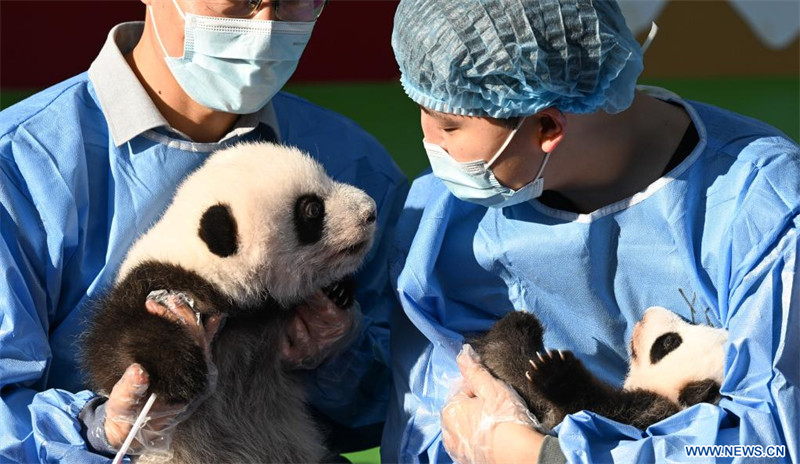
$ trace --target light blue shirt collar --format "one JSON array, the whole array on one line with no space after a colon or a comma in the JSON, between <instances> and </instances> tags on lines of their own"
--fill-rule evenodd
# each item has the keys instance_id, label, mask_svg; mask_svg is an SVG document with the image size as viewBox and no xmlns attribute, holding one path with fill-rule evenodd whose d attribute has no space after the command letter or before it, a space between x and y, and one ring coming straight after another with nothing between
<instances>
[{"instance_id":1,"label":"light blue shirt collar","mask_svg":"<svg viewBox=\"0 0 800 464\"><path fill-rule=\"evenodd\" d=\"M105 44L89 69L89 76L97 95L115 145L119 147L137 136L145 134L154 139L160 139L164 136L154 133L153 129L164 127L185 139L185 143L195 145L188 136L171 127L166 119L162 116L123 56L131 52L141 37L144 27L144 22L127 22L115 26L109 33ZM265 107L255 113L241 116L232 128L218 143L251 131L260 123L266 124L275 132L276 136L280 133L273 105L270 101ZM197 144L205 146L218 144Z\"/></svg>"}]
</instances>

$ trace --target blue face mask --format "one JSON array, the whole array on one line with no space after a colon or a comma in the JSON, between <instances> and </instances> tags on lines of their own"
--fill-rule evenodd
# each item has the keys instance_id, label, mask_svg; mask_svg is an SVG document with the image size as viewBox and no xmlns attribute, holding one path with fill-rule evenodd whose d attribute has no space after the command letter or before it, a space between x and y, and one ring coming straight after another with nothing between
<instances>
[{"instance_id":1,"label":"blue face mask","mask_svg":"<svg viewBox=\"0 0 800 464\"><path fill-rule=\"evenodd\" d=\"M480 160L465 162L459 162L452 158L443 148L438 145L423 141L434 175L444 183L453 195L462 200L478 204L483 206L501 208L532 200L542 195L544 180L541 176L551 153L546 153L538 173L532 181L518 190L509 189L498 182L490 168L504 151L523 122L523 117L493 157L487 162Z\"/></svg>"},{"instance_id":2,"label":"blue face mask","mask_svg":"<svg viewBox=\"0 0 800 464\"><path fill-rule=\"evenodd\" d=\"M184 55L180 57L169 57L153 20L156 37L165 55L166 64L182 89L194 100L207 108L228 113L245 114L252 113L264 107L288 80L293 73L312 32L314 22L289 22L210 17L184 13L175 0L173 3L184 20L185 26ZM150 13L153 18L153 11L151 6Z\"/></svg>"}]
</instances>

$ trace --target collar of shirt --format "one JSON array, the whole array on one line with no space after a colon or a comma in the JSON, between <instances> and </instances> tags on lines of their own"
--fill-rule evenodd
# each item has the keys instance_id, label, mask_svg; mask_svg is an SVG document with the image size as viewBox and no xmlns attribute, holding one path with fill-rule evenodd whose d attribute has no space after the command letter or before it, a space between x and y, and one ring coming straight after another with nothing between
<instances>
[{"instance_id":1,"label":"collar of shirt","mask_svg":"<svg viewBox=\"0 0 800 464\"><path fill-rule=\"evenodd\" d=\"M193 143L189 137L169 125L154 104L123 56L132 51L142 35L144 27L144 22L127 22L115 26L109 33L105 44L89 69L89 76L107 120L110 132L116 146L119 147L139 135L161 128L165 128L186 142ZM249 133L262 123L270 127L276 135L280 133L273 105L270 101L265 107L255 113L241 116L232 128L218 143Z\"/></svg>"}]
</instances>

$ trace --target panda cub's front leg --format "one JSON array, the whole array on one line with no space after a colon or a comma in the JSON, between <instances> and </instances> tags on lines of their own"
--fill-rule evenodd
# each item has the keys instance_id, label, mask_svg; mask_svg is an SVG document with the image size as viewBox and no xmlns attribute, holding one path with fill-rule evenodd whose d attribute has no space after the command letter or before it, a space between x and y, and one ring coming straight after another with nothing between
<instances>
[{"instance_id":1,"label":"panda cub's front leg","mask_svg":"<svg viewBox=\"0 0 800 464\"><path fill-rule=\"evenodd\" d=\"M545 354L537 353L536 359L530 360L530 367L525 374L534 390L554 406L555 423L561 422L566 415L584 410L588 410L613 420L643 429L677 412L678 408L667 399L652 392L641 390L629 391L613 387L595 377L571 351L549 350Z\"/></svg>"},{"instance_id":2,"label":"panda cub's front leg","mask_svg":"<svg viewBox=\"0 0 800 464\"><path fill-rule=\"evenodd\" d=\"M493 326L487 333L469 338L468 342L479 356L482 362L493 376L506 382L522 397L531 412L543 423L547 425L553 409L552 404L534 391L530 383L525 376L525 371L528 366L528 360L542 350L543 332L543 327L536 317L532 314L520 311L512 311L497 322Z\"/></svg>"}]
</instances>

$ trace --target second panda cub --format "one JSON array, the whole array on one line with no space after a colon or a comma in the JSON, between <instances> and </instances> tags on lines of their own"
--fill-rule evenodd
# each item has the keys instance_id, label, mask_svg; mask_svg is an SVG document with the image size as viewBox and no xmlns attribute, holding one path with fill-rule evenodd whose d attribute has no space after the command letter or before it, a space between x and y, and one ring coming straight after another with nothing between
<instances>
[{"instance_id":1,"label":"second panda cub","mask_svg":"<svg viewBox=\"0 0 800 464\"><path fill-rule=\"evenodd\" d=\"M571 351L543 349L543 328L535 315L523 312L512 312L496 323L487 334L470 341L484 364L494 376L509 383L521 396L532 413L548 428L553 428L567 415L583 410L588 410L613 420L643 429L693 404L718 401L723 372L724 345L727 339L727 330L691 324L665 308L653 307L647 310L642 320L635 325L630 344L631 356L628 373L623 388L616 388L595 377Z\"/></svg>"}]
</instances>

